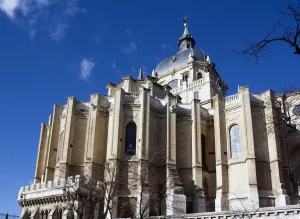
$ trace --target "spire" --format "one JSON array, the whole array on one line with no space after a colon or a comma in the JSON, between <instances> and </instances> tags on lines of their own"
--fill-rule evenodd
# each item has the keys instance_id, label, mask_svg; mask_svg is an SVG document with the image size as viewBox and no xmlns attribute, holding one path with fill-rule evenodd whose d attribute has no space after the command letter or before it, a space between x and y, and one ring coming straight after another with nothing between
<instances>
[{"instance_id":1,"label":"spire","mask_svg":"<svg viewBox=\"0 0 300 219\"><path fill-rule=\"evenodd\" d=\"M188 24L187 20L188 16L185 15L183 19L184 26L184 30L183 34L180 38L178 44L179 48L180 46L180 51L182 51L190 48L194 48L195 43L196 43L192 36L192 35L189 34L188 28Z\"/></svg>"},{"instance_id":2,"label":"spire","mask_svg":"<svg viewBox=\"0 0 300 219\"><path fill-rule=\"evenodd\" d=\"M182 36L189 35L188 28L188 24L184 24L186 25L184 29L184 32Z\"/></svg>"},{"instance_id":3,"label":"spire","mask_svg":"<svg viewBox=\"0 0 300 219\"><path fill-rule=\"evenodd\" d=\"M144 78L143 74L142 65L139 70L138 79L139 80L143 80Z\"/></svg>"}]
</instances>

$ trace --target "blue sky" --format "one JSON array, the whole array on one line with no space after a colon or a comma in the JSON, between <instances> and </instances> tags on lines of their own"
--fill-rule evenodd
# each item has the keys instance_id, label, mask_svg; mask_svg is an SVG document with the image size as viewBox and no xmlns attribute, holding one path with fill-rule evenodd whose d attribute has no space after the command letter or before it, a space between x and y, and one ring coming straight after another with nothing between
<instances>
[{"instance_id":1,"label":"blue sky","mask_svg":"<svg viewBox=\"0 0 300 219\"><path fill-rule=\"evenodd\" d=\"M249 85L252 92L262 92L270 88L278 92L282 86L294 84L300 80L299 68L300 64L299 57L292 54L293 50L282 43L271 46L265 54L268 58L257 63L235 54L232 50L242 50L246 45L245 40L257 40L264 36L279 17L273 6L281 7L285 1L279 0L266 1L256 0L247 1L233 0L163 1L159 0L143 1L134 0L130 1L119 0L113 1L91 0L0 0L0 107L0 150L0 212L20 214L20 209L16 201L19 187L27 184L34 178L34 173L41 122L46 122L53 109L53 104L65 104L67 96L74 96L80 100L88 100L91 93L105 94L108 82L119 83L122 75L137 76L139 66L143 65L146 72L150 73L159 61L177 52L177 41L183 32L182 18L185 13L189 15L189 31L196 40L196 47L204 50L215 64L219 73L229 86L229 94L236 93L238 85Z\"/></svg>"}]
</instances>

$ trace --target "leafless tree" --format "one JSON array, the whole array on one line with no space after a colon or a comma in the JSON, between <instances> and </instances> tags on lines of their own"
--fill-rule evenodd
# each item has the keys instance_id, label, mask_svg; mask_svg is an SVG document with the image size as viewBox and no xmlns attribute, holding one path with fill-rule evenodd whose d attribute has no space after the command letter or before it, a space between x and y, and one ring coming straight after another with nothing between
<instances>
[{"instance_id":1,"label":"leafless tree","mask_svg":"<svg viewBox=\"0 0 300 219\"><path fill-rule=\"evenodd\" d=\"M173 184L167 182L172 180L172 176L166 173L166 177L162 178L157 174L161 169L165 168L165 165L159 165L164 163L164 150L160 149L156 147L146 161L141 160L137 162L130 162L129 165L129 182L130 180L129 188L133 191L137 191L138 197L136 204L138 210L134 213L134 218L143 219L147 218L151 215L154 216L158 216L157 212L153 211L153 206L156 206L159 210L162 206L162 202L166 202L165 201L168 194L170 190L174 188ZM164 203L164 207L168 208L169 206L165 203ZM141 169L138 171L134 170Z\"/></svg>"},{"instance_id":2,"label":"leafless tree","mask_svg":"<svg viewBox=\"0 0 300 219\"><path fill-rule=\"evenodd\" d=\"M85 170L73 180L67 179L63 189L64 195L68 200L68 208L75 212L79 219L105 218L113 218L113 208L117 205L117 216L124 218L128 217L133 218L144 219L149 217L149 215L157 216L164 213L162 208L172 207L166 204L166 198L170 191L174 188L175 184L167 182L172 182L172 174L167 175L165 163L165 153L163 149L153 147L150 154L147 159L129 158L125 156L119 159L114 159L110 160L101 168L97 167L91 170ZM163 170L166 172L162 174L157 174ZM173 209L177 207L172 206Z\"/></svg>"},{"instance_id":3,"label":"leafless tree","mask_svg":"<svg viewBox=\"0 0 300 219\"><path fill-rule=\"evenodd\" d=\"M300 104L300 90L291 85L289 86L282 87L280 92L271 97L264 102L264 104L266 115L266 125L268 134L272 134L276 131L281 133L287 130L285 129L292 129L296 131L296 127L300 125L300 121L299 121L298 117L292 114L294 107Z\"/></svg>"},{"instance_id":4,"label":"leafless tree","mask_svg":"<svg viewBox=\"0 0 300 219\"><path fill-rule=\"evenodd\" d=\"M275 24L270 32L261 40L256 42L252 42L248 41L247 43L248 45L246 49L236 53L250 57L254 57L257 61L261 56L262 52L264 52L271 43L282 42L294 49L294 54L300 55L300 0L295 0L293 4L292 1L287 2L284 10L280 9L276 9L279 13L287 18L294 24L292 25L286 24L279 20Z\"/></svg>"},{"instance_id":5,"label":"leafless tree","mask_svg":"<svg viewBox=\"0 0 300 219\"><path fill-rule=\"evenodd\" d=\"M98 167L91 170L82 171L79 175L75 177L75 180L66 179L66 183L63 189L65 197L68 199L68 208L72 210L77 214L79 219L84 219L100 218L104 219L109 217L112 213L112 207L114 203L114 199L121 184L121 180L117 176L117 172L121 163L116 159L112 159L105 163L103 167Z\"/></svg>"}]
</instances>

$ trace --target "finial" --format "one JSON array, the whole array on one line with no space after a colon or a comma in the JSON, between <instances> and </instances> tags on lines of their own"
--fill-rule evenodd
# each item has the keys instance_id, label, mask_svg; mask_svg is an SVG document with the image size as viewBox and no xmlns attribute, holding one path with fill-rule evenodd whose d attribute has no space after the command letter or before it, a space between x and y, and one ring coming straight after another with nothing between
<instances>
[{"instance_id":1,"label":"finial","mask_svg":"<svg viewBox=\"0 0 300 219\"><path fill-rule=\"evenodd\" d=\"M154 68L151 75L152 77L156 77Z\"/></svg>"},{"instance_id":2,"label":"finial","mask_svg":"<svg viewBox=\"0 0 300 219\"><path fill-rule=\"evenodd\" d=\"M188 27L188 21L187 23L188 16L186 15L183 17L184 27Z\"/></svg>"},{"instance_id":3,"label":"finial","mask_svg":"<svg viewBox=\"0 0 300 219\"><path fill-rule=\"evenodd\" d=\"M211 64L210 56L207 56L206 58L206 62L209 64Z\"/></svg>"},{"instance_id":4,"label":"finial","mask_svg":"<svg viewBox=\"0 0 300 219\"><path fill-rule=\"evenodd\" d=\"M143 80L144 79L143 74L142 66L141 66L139 71L138 80Z\"/></svg>"}]
</instances>

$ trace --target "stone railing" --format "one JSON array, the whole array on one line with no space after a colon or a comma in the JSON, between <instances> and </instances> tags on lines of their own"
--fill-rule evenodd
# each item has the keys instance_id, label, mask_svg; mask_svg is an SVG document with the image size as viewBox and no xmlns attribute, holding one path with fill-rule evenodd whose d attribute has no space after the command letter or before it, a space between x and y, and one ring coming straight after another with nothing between
<instances>
[{"instance_id":1,"label":"stone railing","mask_svg":"<svg viewBox=\"0 0 300 219\"><path fill-rule=\"evenodd\" d=\"M184 91L185 91L185 86L181 86L181 87L173 89L170 91L173 95L180 93Z\"/></svg>"},{"instance_id":2,"label":"stone railing","mask_svg":"<svg viewBox=\"0 0 300 219\"><path fill-rule=\"evenodd\" d=\"M138 99L139 97L139 93L125 93L125 99Z\"/></svg>"},{"instance_id":3,"label":"stone railing","mask_svg":"<svg viewBox=\"0 0 300 219\"><path fill-rule=\"evenodd\" d=\"M222 219L243 218L263 218L274 219L279 218L277 219L289 218L291 219L300 217L300 205L291 205L287 206L279 207L274 207L260 208L256 210L250 211L244 210L231 212L231 211L214 212L210 212L191 214L186 214L181 216L180 218L189 219ZM177 218L175 217L168 217L171 218Z\"/></svg>"},{"instance_id":4,"label":"stone railing","mask_svg":"<svg viewBox=\"0 0 300 219\"><path fill-rule=\"evenodd\" d=\"M185 85L178 88L173 89L170 91L173 95L178 94L186 90L189 90L193 88L201 85L205 83L205 78L201 78L201 79L194 81L191 83L189 83L186 87Z\"/></svg>"},{"instance_id":5,"label":"stone railing","mask_svg":"<svg viewBox=\"0 0 300 219\"><path fill-rule=\"evenodd\" d=\"M239 100L239 94L236 94L232 95L225 97L225 102L227 103L237 101Z\"/></svg>"},{"instance_id":6,"label":"stone railing","mask_svg":"<svg viewBox=\"0 0 300 219\"><path fill-rule=\"evenodd\" d=\"M201 78L201 79L195 81L189 84L188 83L188 88L186 89L191 89L198 86L203 84L205 82L205 78Z\"/></svg>"},{"instance_id":7,"label":"stone railing","mask_svg":"<svg viewBox=\"0 0 300 219\"><path fill-rule=\"evenodd\" d=\"M62 187L63 188L67 187L65 186L70 186L75 184L75 182L79 182L79 180L80 176L78 174L77 176L73 176L69 177L66 179L61 179L42 183L38 183L26 186L20 188L19 192L18 201L25 200L36 199L36 198L53 196L58 195L62 195L63 193Z\"/></svg>"}]
</instances>

